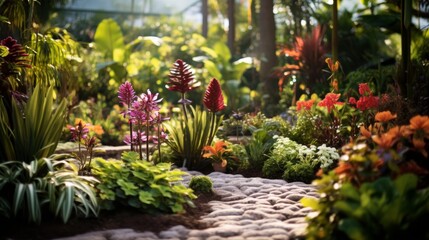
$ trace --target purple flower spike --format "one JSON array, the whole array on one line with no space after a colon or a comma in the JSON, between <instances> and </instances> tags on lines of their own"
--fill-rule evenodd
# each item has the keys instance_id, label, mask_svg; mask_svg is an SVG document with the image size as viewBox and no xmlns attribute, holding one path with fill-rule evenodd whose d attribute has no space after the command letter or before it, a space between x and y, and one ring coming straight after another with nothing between
<instances>
[{"instance_id":1,"label":"purple flower spike","mask_svg":"<svg viewBox=\"0 0 429 240\"><path fill-rule=\"evenodd\" d=\"M135 100L136 96L135 97L135 92L130 82L127 81L124 83L119 87L118 96L121 102L124 106L130 107L132 102Z\"/></svg>"}]
</instances>

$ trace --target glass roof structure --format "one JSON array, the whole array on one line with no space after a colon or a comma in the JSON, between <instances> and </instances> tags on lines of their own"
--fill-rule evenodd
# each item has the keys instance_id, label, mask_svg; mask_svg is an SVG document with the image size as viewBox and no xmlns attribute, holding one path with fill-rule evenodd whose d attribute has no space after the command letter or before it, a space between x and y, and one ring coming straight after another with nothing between
<instances>
[{"instance_id":1,"label":"glass roof structure","mask_svg":"<svg viewBox=\"0 0 429 240\"><path fill-rule=\"evenodd\" d=\"M200 0L75 0L70 2L65 6L64 6L57 9L62 11L79 12L108 13L124 14L149 15L171 15L182 14L193 9L200 7Z\"/></svg>"}]
</instances>

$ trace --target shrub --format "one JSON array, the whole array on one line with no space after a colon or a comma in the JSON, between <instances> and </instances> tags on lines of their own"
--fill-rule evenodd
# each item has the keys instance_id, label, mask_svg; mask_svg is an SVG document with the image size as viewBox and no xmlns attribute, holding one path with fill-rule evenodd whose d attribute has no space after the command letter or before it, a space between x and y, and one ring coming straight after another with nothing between
<instances>
[{"instance_id":1,"label":"shrub","mask_svg":"<svg viewBox=\"0 0 429 240\"><path fill-rule=\"evenodd\" d=\"M417 187L418 179L414 174L407 174L400 176L394 180L387 177L380 178L373 182L367 182L358 187L350 183L339 185L338 183L332 184L335 177L332 173L330 176L326 175L323 179L317 182L323 193L319 200L307 198L302 199L303 205L313 208L318 213L310 214L307 220L309 223L307 230L307 239L387 239L428 239L429 235L429 230L424 225L425 220L429 213L429 193L428 189L419 191Z\"/></svg>"},{"instance_id":2,"label":"shrub","mask_svg":"<svg viewBox=\"0 0 429 240\"><path fill-rule=\"evenodd\" d=\"M290 182L299 181L297 182L311 183L311 182L315 177L315 173L318 166L317 162L315 161L307 160L309 161L302 161L298 163L294 164L290 163L286 164L286 166L283 174L282 177L285 181Z\"/></svg>"},{"instance_id":3,"label":"shrub","mask_svg":"<svg viewBox=\"0 0 429 240\"><path fill-rule=\"evenodd\" d=\"M291 131L289 136L290 138L298 143L306 145L314 144L316 143L316 139L315 137L317 134L316 130L317 128L316 122L316 118L310 114L306 112L298 112L297 116L298 116L296 124L293 127Z\"/></svg>"},{"instance_id":4,"label":"shrub","mask_svg":"<svg viewBox=\"0 0 429 240\"><path fill-rule=\"evenodd\" d=\"M245 146L245 148L248 158L249 163L249 167L253 169L261 169L266 159L268 158L267 155L271 149L274 143L273 138L269 135L267 131L263 129L258 129L253 132L252 136Z\"/></svg>"},{"instance_id":5,"label":"shrub","mask_svg":"<svg viewBox=\"0 0 429 240\"><path fill-rule=\"evenodd\" d=\"M196 176L192 177L189 184L189 188L191 188L194 192L199 193L212 193L213 182L212 181L209 177L205 176Z\"/></svg>"},{"instance_id":6,"label":"shrub","mask_svg":"<svg viewBox=\"0 0 429 240\"><path fill-rule=\"evenodd\" d=\"M307 239L362 239L428 239L429 231L422 225L422 219L428 216L429 212L429 186L428 179L429 175L428 156L429 146L426 141L429 137L429 117L420 115L412 117L409 125L395 126L392 122L397 115L386 111L375 114L375 123L367 128L361 127L362 136L346 145L342 149L344 154L340 157L338 165L335 169L323 175L321 179L314 181L320 192L320 199L304 198L302 204L316 211L308 216Z\"/></svg>"},{"instance_id":7,"label":"shrub","mask_svg":"<svg viewBox=\"0 0 429 240\"><path fill-rule=\"evenodd\" d=\"M182 180L182 176L187 173L177 169L170 170L172 164L166 163L160 163L157 165L144 161L139 161L139 153L135 152L124 152L122 155L122 160L106 160L99 158L95 159L93 167L93 173L101 182L96 186L99 191L99 196L102 202L102 207L109 209L113 209L117 206L128 206L139 209L146 212L152 213L157 212L176 213L184 211L183 204L193 205L191 200L196 198L192 190L178 182Z\"/></svg>"},{"instance_id":8,"label":"shrub","mask_svg":"<svg viewBox=\"0 0 429 240\"><path fill-rule=\"evenodd\" d=\"M286 137L274 136L275 142L269 158L265 163L262 169L262 172L265 177L274 178L282 178L288 181L297 181L310 182L315 176L315 171L319 166L325 169L330 167L334 162L334 160L340 157L334 148L327 147L324 144L318 147L312 145L309 147L300 144Z\"/></svg>"}]
</instances>

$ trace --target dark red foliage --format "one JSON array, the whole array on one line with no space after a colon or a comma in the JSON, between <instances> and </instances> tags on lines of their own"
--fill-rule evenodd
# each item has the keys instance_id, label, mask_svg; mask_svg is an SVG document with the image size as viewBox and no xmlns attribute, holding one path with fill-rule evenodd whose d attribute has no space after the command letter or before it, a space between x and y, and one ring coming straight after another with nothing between
<instances>
[{"instance_id":1,"label":"dark red foliage","mask_svg":"<svg viewBox=\"0 0 429 240\"><path fill-rule=\"evenodd\" d=\"M169 76L170 80L167 84L167 89L171 91L176 91L181 93L185 93L193 90L197 88L200 84L199 82L195 80L194 75L192 71L190 66L187 63L180 59L179 59L174 63L174 67L170 69L170 73Z\"/></svg>"},{"instance_id":2,"label":"dark red foliage","mask_svg":"<svg viewBox=\"0 0 429 240\"><path fill-rule=\"evenodd\" d=\"M0 45L2 46L6 46L7 47L9 52L8 55L2 58L0 63L1 69L2 74L6 75L6 76L18 73L18 68L22 68L23 67L29 68L31 67L30 62L27 57L28 57L28 55L25 50L21 44L17 43L17 40L16 40L9 36L9 37L0 41Z\"/></svg>"},{"instance_id":3,"label":"dark red foliage","mask_svg":"<svg viewBox=\"0 0 429 240\"><path fill-rule=\"evenodd\" d=\"M204 95L203 104L207 107L209 111L213 112L217 112L222 110L225 108L224 101L222 93L222 90L219 83L217 79L213 78L210 82L208 86Z\"/></svg>"}]
</instances>

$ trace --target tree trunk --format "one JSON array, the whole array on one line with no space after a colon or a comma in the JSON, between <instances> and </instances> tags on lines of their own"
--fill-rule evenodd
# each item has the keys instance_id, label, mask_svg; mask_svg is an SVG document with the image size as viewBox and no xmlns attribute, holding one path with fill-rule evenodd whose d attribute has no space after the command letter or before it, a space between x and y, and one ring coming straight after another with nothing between
<instances>
[{"instance_id":1,"label":"tree trunk","mask_svg":"<svg viewBox=\"0 0 429 240\"><path fill-rule=\"evenodd\" d=\"M227 12L228 18L228 46L230 50L232 56L234 55L235 51L234 47L235 39L235 0L228 0L228 14Z\"/></svg>"},{"instance_id":2,"label":"tree trunk","mask_svg":"<svg viewBox=\"0 0 429 240\"><path fill-rule=\"evenodd\" d=\"M202 36L206 38L208 37L208 0L202 0Z\"/></svg>"},{"instance_id":3,"label":"tree trunk","mask_svg":"<svg viewBox=\"0 0 429 240\"><path fill-rule=\"evenodd\" d=\"M261 61L260 72L261 79L263 83L263 93L266 104L277 104L279 100L278 82L276 78L272 76L271 72L273 68L277 65L276 48L276 29L273 10L273 0L260 0L259 26L260 40L259 46L260 60Z\"/></svg>"},{"instance_id":4,"label":"tree trunk","mask_svg":"<svg viewBox=\"0 0 429 240\"><path fill-rule=\"evenodd\" d=\"M338 0L333 0L333 3L332 8L333 6L332 15L332 55L332 59L334 63L338 60Z\"/></svg>"}]
</instances>

